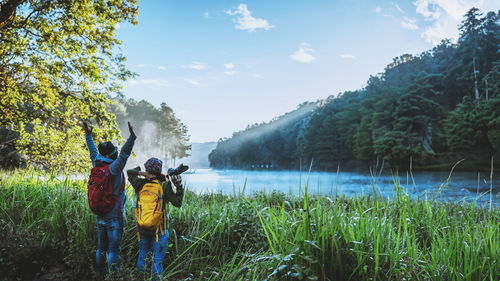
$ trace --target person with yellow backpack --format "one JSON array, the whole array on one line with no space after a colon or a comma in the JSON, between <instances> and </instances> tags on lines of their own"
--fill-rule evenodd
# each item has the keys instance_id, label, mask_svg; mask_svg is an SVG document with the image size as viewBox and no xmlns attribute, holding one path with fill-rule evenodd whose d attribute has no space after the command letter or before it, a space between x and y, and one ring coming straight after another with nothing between
<instances>
[{"instance_id":1,"label":"person with yellow backpack","mask_svg":"<svg viewBox=\"0 0 500 281\"><path fill-rule=\"evenodd\" d=\"M139 255L136 267L137 272L144 273L148 258L152 251L153 263L153 278L157 279L162 275L163 269L163 260L167 251L169 234L166 219L168 202L172 203L175 207L181 207L183 199L184 191L181 177L177 173L162 175L162 161L154 157L147 160L144 165L146 171L142 172L140 167L127 170L128 180L134 188L137 196L136 215L139 244ZM174 185L177 191L172 190ZM188 166L183 166L186 170Z\"/></svg>"}]
</instances>

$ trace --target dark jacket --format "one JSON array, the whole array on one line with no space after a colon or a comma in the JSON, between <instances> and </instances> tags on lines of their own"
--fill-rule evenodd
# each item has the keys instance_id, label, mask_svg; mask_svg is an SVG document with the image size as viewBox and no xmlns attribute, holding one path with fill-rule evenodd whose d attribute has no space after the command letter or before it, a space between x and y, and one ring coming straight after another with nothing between
<instances>
[{"instance_id":1,"label":"dark jacket","mask_svg":"<svg viewBox=\"0 0 500 281\"><path fill-rule=\"evenodd\" d=\"M182 185L176 186L176 192L173 191L172 185L170 181L164 178L159 178L159 180L162 185L163 189L164 199L163 206L165 206L165 210L167 210L167 205L169 201L173 206L177 207L181 207L183 199L184 191ZM139 177L139 173L141 170L140 166L132 169L127 170L128 179L137 194L138 194L146 183L152 182L152 180L144 179Z\"/></svg>"}]
</instances>

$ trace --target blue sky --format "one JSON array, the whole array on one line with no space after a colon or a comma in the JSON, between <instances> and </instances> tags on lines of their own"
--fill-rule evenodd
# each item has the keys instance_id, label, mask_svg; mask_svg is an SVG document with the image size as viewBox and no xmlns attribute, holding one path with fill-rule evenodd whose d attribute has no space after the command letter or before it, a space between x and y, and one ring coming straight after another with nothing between
<instances>
[{"instance_id":1,"label":"blue sky","mask_svg":"<svg viewBox=\"0 0 500 281\"><path fill-rule=\"evenodd\" d=\"M138 25L121 24L116 32L123 43L121 50L127 58L127 66L139 76L124 85L123 93L127 97L147 100L155 105L166 102L187 127L193 142L215 141L245 128L248 124L259 123L293 110L302 102L319 100L344 91L362 89L369 77L383 71L384 67L395 57L405 53L416 54L431 48L444 38L456 39L458 35L457 27L466 11L475 5L483 12L500 9L500 0L427 0L393 1L343 0L330 1L318 0L301 1L297 0L238 1L144 0L139 3Z\"/></svg>"}]
</instances>

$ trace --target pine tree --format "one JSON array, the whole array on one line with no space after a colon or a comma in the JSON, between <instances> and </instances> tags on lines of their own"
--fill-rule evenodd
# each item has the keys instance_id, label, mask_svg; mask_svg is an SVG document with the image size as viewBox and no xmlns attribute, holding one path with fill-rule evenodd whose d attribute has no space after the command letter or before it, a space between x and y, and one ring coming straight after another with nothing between
<instances>
[{"instance_id":1,"label":"pine tree","mask_svg":"<svg viewBox=\"0 0 500 281\"><path fill-rule=\"evenodd\" d=\"M479 94L478 81L482 79L479 78L484 75L479 68L484 58L479 55L482 51L480 44L480 36L482 29L484 19L480 18L482 15L477 8L473 7L466 13L465 18L462 22L459 28L460 32L458 57L461 73L459 73L461 79L464 83L465 89L471 89L476 100L479 100Z\"/></svg>"}]
</instances>

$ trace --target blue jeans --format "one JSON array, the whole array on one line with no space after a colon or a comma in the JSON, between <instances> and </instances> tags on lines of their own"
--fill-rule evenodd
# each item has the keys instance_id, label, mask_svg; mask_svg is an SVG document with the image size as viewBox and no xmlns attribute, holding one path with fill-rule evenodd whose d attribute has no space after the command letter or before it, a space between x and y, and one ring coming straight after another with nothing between
<instances>
[{"instance_id":1,"label":"blue jeans","mask_svg":"<svg viewBox=\"0 0 500 281\"><path fill-rule=\"evenodd\" d=\"M106 219L97 217L98 241L98 247L96 253L96 264L97 270L100 275L105 275L107 271L112 272L116 272L118 269L120 256L121 244L123 233L123 224L120 223L118 218L112 219ZM108 268L107 269L105 263L106 259L106 253L107 255Z\"/></svg>"},{"instance_id":2,"label":"blue jeans","mask_svg":"<svg viewBox=\"0 0 500 281\"><path fill-rule=\"evenodd\" d=\"M147 230L139 229L140 236L139 247L139 255L136 267L136 270L140 273L144 273L148 260L152 249L153 267L153 278L158 280L163 271L163 260L167 251L169 234L168 230L164 231L163 235L159 229L158 231L158 243L156 240L156 232Z\"/></svg>"}]
</instances>

